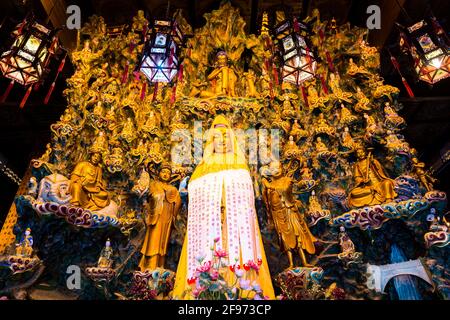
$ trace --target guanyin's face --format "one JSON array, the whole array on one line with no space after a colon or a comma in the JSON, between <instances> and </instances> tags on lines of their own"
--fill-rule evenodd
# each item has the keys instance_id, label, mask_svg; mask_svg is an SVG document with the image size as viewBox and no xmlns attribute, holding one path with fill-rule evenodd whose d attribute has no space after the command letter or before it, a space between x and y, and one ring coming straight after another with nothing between
<instances>
[{"instance_id":1,"label":"guanyin's face","mask_svg":"<svg viewBox=\"0 0 450 320\"><path fill-rule=\"evenodd\" d=\"M217 153L225 153L232 152L232 143L229 130L228 131L226 127L221 127L217 128L214 128L214 136L213 140L214 146L214 152Z\"/></svg>"}]
</instances>

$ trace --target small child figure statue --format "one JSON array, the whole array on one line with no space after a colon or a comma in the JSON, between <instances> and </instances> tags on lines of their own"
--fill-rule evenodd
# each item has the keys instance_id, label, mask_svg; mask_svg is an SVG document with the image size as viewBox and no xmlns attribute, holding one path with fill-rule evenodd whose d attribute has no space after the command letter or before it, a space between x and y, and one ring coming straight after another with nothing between
<instances>
[{"instance_id":1,"label":"small child figure statue","mask_svg":"<svg viewBox=\"0 0 450 320\"><path fill-rule=\"evenodd\" d=\"M16 245L16 249L15 254L19 256L27 257L31 257L33 252L33 247L32 249L33 243L33 238L31 234L31 229L27 228L25 232L25 234L21 242L17 243Z\"/></svg>"},{"instance_id":2,"label":"small child figure statue","mask_svg":"<svg viewBox=\"0 0 450 320\"><path fill-rule=\"evenodd\" d=\"M113 251L111 245L110 239L109 238L106 242L105 246L102 250L99 257L97 265L98 268L111 268L112 266L113 261L112 259Z\"/></svg>"}]
</instances>

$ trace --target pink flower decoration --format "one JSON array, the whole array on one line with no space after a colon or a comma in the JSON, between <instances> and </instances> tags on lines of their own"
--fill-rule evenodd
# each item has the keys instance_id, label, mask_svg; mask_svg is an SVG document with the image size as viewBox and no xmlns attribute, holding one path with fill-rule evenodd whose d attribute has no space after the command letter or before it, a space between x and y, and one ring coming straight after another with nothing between
<instances>
[{"instance_id":1,"label":"pink flower decoration","mask_svg":"<svg viewBox=\"0 0 450 320\"><path fill-rule=\"evenodd\" d=\"M209 272L210 268L211 270L212 262L210 261L208 261L204 263L196 269L199 272Z\"/></svg>"},{"instance_id":2,"label":"pink flower decoration","mask_svg":"<svg viewBox=\"0 0 450 320\"><path fill-rule=\"evenodd\" d=\"M210 275L212 280L214 281L218 279L219 277L219 272L216 270L215 270L211 272Z\"/></svg>"},{"instance_id":3,"label":"pink flower decoration","mask_svg":"<svg viewBox=\"0 0 450 320\"><path fill-rule=\"evenodd\" d=\"M240 282L240 288L244 290L249 290L251 288L250 284L250 280L241 279Z\"/></svg>"},{"instance_id":4,"label":"pink flower decoration","mask_svg":"<svg viewBox=\"0 0 450 320\"><path fill-rule=\"evenodd\" d=\"M227 257L227 252L225 250L221 249L217 249L216 251L215 249L214 255L219 258L223 258Z\"/></svg>"}]
</instances>

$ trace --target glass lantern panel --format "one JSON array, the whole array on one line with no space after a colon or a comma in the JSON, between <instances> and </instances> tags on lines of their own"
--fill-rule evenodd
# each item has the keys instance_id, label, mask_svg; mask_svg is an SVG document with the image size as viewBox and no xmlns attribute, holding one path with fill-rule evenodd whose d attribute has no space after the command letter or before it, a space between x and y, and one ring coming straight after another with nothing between
<instances>
[{"instance_id":1,"label":"glass lantern panel","mask_svg":"<svg viewBox=\"0 0 450 320\"><path fill-rule=\"evenodd\" d=\"M49 34L50 32L50 30L45 27L44 26L37 23L34 23L33 26L35 28L41 32L45 34Z\"/></svg>"},{"instance_id":2,"label":"glass lantern panel","mask_svg":"<svg viewBox=\"0 0 450 320\"><path fill-rule=\"evenodd\" d=\"M31 62L34 60L34 56L22 50L19 50L17 54L20 57Z\"/></svg>"},{"instance_id":3,"label":"glass lantern panel","mask_svg":"<svg viewBox=\"0 0 450 320\"><path fill-rule=\"evenodd\" d=\"M303 37L299 35L297 35L297 40L299 45L304 48L307 47L306 41L305 41L304 37Z\"/></svg>"},{"instance_id":4,"label":"glass lantern panel","mask_svg":"<svg viewBox=\"0 0 450 320\"><path fill-rule=\"evenodd\" d=\"M40 52L39 59L42 63L44 63L46 59L48 54L48 50L46 48L42 48L44 49Z\"/></svg>"},{"instance_id":5,"label":"glass lantern panel","mask_svg":"<svg viewBox=\"0 0 450 320\"><path fill-rule=\"evenodd\" d=\"M161 47L165 47L167 42L167 34L157 33L155 37L154 46Z\"/></svg>"},{"instance_id":6,"label":"glass lantern panel","mask_svg":"<svg viewBox=\"0 0 450 320\"><path fill-rule=\"evenodd\" d=\"M416 39L417 40L425 53L427 53L437 48L437 47L427 33L423 35Z\"/></svg>"},{"instance_id":7,"label":"glass lantern panel","mask_svg":"<svg viewBox=\"0 0 450 320\"><path fill-rule=\"evenodd\" d=\"M150 50L151 53L159 54L163 54L166 53L166 48L162 48L152 47Z\"/></svg>"},{"instance_id":8,"label":"glass lantern panel","mask_svg":"<svg viewBox=\"0 0 450 320\"><path fill-rule=\"evenodd\" d=\"M284 51L286 52L294 48L295 46L295 44L291 35L288 36L282 39Z\"/></svg>"},{"instance_id":9,"label":"glass lantern panel","mask_svg":"<svg viewBox=\"0 0 450 320\"><path fill-rule=\"evenodd\" d=\"M24 49L30 53L31 54L35 54L39 48L39 47L41 44L42 40L33 35L31 35L26 42Z\"/></svg>"},{"instance_id":10,"label":"glass lantern panel","mask_svg":"<svg viewBox=\"0 0 450 320\"><path fill-rule=\"evenodd\" d=\"M290 59L298 54L297 50L293 50L287 54L283 56L283 60L286 61Z\"/></svg>"},{"instance_id":11,"label":"glass lantern panel","mask_svg":"<svg viewBox=\"0 0 450 320\"><path fill-rule=\"evenodd\" d=\"M430 60L434 58L443 54L443 53L442 49L439 49L435 50L426 54L425 57L428 60Z\"/></svg>"}]
</instances>

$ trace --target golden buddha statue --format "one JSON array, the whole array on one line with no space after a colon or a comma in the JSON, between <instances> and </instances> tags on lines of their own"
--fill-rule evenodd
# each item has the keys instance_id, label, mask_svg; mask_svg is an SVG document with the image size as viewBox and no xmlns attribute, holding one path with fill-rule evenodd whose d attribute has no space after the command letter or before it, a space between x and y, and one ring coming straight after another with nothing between
<instances>
[{"instance_id":1,"label":"golden buddha statue","mask_svg":"<svg viewBox=\"0 0 450 320\"><path fill-rule=\"evenodd\" d=\"M353 178L355 183L355 187L350 192L348 196L348 202L351 207L362 207L385 203L396 198L397 194L394 189L394 181L387 176L378 160L374 159L371 154L367 155L364 149L361 147L356 150L358 160L354 166Z\"/></svg>"},{"instance_id":2,"label":"golden buddha statue","mask_svg":"<svg viewBox=\"0 0 450 320\"><path fill-rule=\"evenodd\" d=\"M245 96L248 97L252 97L254 98L259 97L259 93L257 91L255 84L256 76L253 70L251 69L247 70L249 71L243 73L245 80Z\"/></svg>"},{"instance_id":3,"label":"golden buddha statue","mask_svg":"<svg viewBox=\"0 0 450 320\"><path fill-rule=\"evenodd\" d=\"M307 212L308 217L310 217L311 221L310 226L311 226L315 225L318 221L324 218L328 218L330 215L330 211L326 209L323 209L321 205L317 196L316 195L314 190L312 190L309 200Z\"/></svg>"},{"instance_id":4,"label":"golden buddha statue","mask_svg":"<svg viewBox=\"0 0 450 320\"><path fill-rule=\"evenodd\" d=\"M131 143L135 138L135 130L133 122L131 118L129 116L126 121L120 134L121 138L123 138L127 143Z\"/></svg>"},{"instance_id":5,"label":"golden buddha statue","mask_svg":"<svg viewBox=\"0 0 450 320\"><path fill-rule=\"evenodd\" d=\"M162 162L163 158L161 151L161 145L158 137L155 137L153 141L154 142L151 142L148 148L148 157L150 160L151 161L158 164Z\"/></svg>"},{"instance_id":6,"label":"golden buddha statue","mask_svg":"<svg viewBox=\"0 0 450 320\"><path fill-rule=\"evenodd\" d=\"M437 182L437 179L436 179L429 174L425 169L425 163L419 161L417 157L413 156L411 162L412 160L412 164L414 171L414 173L419 179L428 192L434 190L433 184Z\"/></svg>"},{"instance_id":7,"label":"golden buddha statue","mask_svg":"<svg viewBox=\"0 0 450 320\"><path fill-rule=\"evenodd\" d=\"M102 170L100 166L101 158L101 154L97 152L93 152L89 161L84 161L77 164L71 175L71 181L70 192L72 197L70 201L72 205L93 211L98 211L108 206L110 202L110 198L106 188L106 184L102 176Z\"/></svg>"},{"instance_id":8,"label":"golden buddha statue","mask_svg":"<svg viewBox=\"0 0 450 320\"><path fill-rule=\"evenodd\" d=\"M154 111L152 109L149 114L142 128L145 132L152 134L157 134L159 129L159 120Z\"/></svg>"},{"instance_id":9,"label":"golden buddha statue","mask_svg":"<svg viewBox=\"0 0 450 320\"><path fill-rule=\"evenodd\" d=\"M322 141L321 137L317 137L315 147L317 153L325 152L329 152L329 150L325 143Z\"/></svg>"},{"instance_id":10,"label":"golden buddha statue","mask_svg":"<svg viewBox=\"0 0 450 320\"><path fill-rule=\"evenodd\" d=\"M361 89L362 88L358 87L357 88L356 96L357 102L354 108L355 112L369 111L371 110L370 105L369 107L370 101Z\"/></svg>"},{"instance_id":11,"label":"golden buddha statue","mask_svg":"<svg viewBox=\"0 0 450 320\"><path fill-rule=\"evenodd\" d=\"M292 251L298 251L303 266L308 267L313 266L307 262L304 250L311 254L315 254L315 248L314 243L316 239L311 233L305 221L304 215L299 211L298 207L299 203L292 192L293 182L289 176L284 176L280 162L271 162L269 166L263 167L261 170L263 176L262 180L263 188L263 198L268 212L269 222L269 227L275 229L279 237L280 244L283 251L287 253L290 268L294 267Z\"/></svg>"},{"instance_id":12,"label":"golden buddha statue","mask_svg":"<svg viewBox=\"0 0 450 320\"><path fill-rule=\"evenodd\" d=\"M102 250L100 254L100 256L97 263L97 267L100 268L111 268L113 263L112 257L113 255L113 248L112 250L110 239L107 239L105 246Z\"/></svg>"},{"instance_id":13,"label":"golden buddha statue","mask_svg":"<svg viewBox=\"0 0 450 320\"><path fill-rule=\"evenodd\" d=\"M31 257L33 253L33 248L32 248L34 241L33 243L33 238L31 234L31 229L27 228L23 237L22 241L16 244L15 253L15 255L26 257Z\"/></svg>"},{"instance_id":14,"label":"golden buddha statue","mask_svg":"<svg viewBox=\"0 0 450 320\"><path fill-rule=\"evenodd\" d=\"M141 271L147 270L153 270L157 268L164 268L165 258L167 252L168 244L172 227L181 206L181 198L177 188L171 185L170 182L172 175L171 167L165 164L161 166L158 179L151 180L149 184L149 193L148 210L145 215L145 222L147 229L141 253L143 254L139 264Z\"/></svg>"},{"instance_id":15,"label":"golden buddha statue","mask_svg":"<svg viewBox=\"0 0 450 320\"><path fill-rule=\"evenodd\" d=\"M320 113L316 123L314 129L316 135L321 134L326 134L330 136L333 136L335 132L335 129L328 124L325 118L323 113Z\"/></svg>"},{"instance_id":16,"label":"golden buddha statue","mask_svg":"<svg viewBox=\"0 0 450 320\"><path fill-rule=\"evenodd\" d=\"M210 82L210 86L209 90L201 91L200 93L200 97L207 98L219 96L223 96L236 97L235 86L237 81L237 77L234 71L228 65L228 57L224 51L217 52L216 58L215 69L207 76L207 80Z\"/></svg>"},{"instance_id":17,"label":"golden buddha statue","mask_svg":"<svg viewBox=\"0 0 450 320\"><path fill-rule=\"evenodd\" d=\"M183 116L180 112L179 110L176 110L171 121L170 127L172 131L174 131L180 129L186 129L190 126L184 122Z\"/></svg>"},{"instance_id":18,"label":"golden buddha statue","mask_svg":"<svg viewBox=\"0 0 450 320\"><path fill-rule=\"evenodd\" d=\"M100 131L94 141L91 148L93 151L101 153L106 152L108 149L108 142L106 137L103 131Z\"/></svg>"},{"instance_id":19,"label":"golden buddha statue","mask_svg":"<svg viewBox=\"0 0 450 320\"><path fill-rule=\"evenodd\" d=\"M308 87L308 96L307 98L310 110L312 111L317 108L321 108L319 109L324 110L326 109L326 105L325 105L329 100L330 99L326 96L322 97L319 96L314 84L313 84Z\"/></svg>"},{"instance_id":20,"label":"golden buddha statue","mask_svg":"<svg viewBox=\"0 0 450 320\"><path fill-rule=\"evenodd\" d=\"M385 114L385 122L388 127L395 129L402 129L405 125L405 120L400 116L397 113L387 101L385 104L384 110Z\"/></svg>"},{"instance_id":21,"label":"golden buddha statue","mask_svg":"<svg viewBox=\"0 0 450 320\"><path fill-rule=\"evenodd\" d=\"M344 91L340 88L340 77L332 73L330 75L329 85L333 93L334 98L339 101L344 101L350 103L352 102L351 96L352 98L352 93Z\"/></svg>"},{"instance_id":22,"label":"golden buddha statue","mask_svg":"<svg viewBox=\"0 0 450 320\"><path fill-rule=\"evenodd\" d=\"M346 148L351 150L354 149L355 145L355 142L352 137L348 127L345 127L343 132L342 135L341 145Z\"/></svg>"},{"instance_id":23,"label":"golden buddha statue","mask_svg":"<svg viewBox=\"0 0 450 320\"><path fill-rule=\"evenodd\" d=\"M297 158L299 155L300 157L301 152L299 148L294 140L293 136L289 136L289 139L287 143L284 148L284 153L283 151L284 156L288 159Z\"/></svg>"},{"instance_id":24,"label":"golden buddha statue","mask_svg":"<svg viewBox=\"0 0 450 320\"><path fill-rule=\"evenodd\" d=\"M292 136L297 140L308 136L308 131L303 129L302 128L298 122L298 119L294 119L294 123L292 125L290 133L290 136Z\"/></svg>"},{"instance_id":25,"label":"golden buddha statue","mask_svg":"<svg viewBox=\"0 0 450 320\"><path fill-rule=\"evenodd\" d=\"M341 124L344 125L349 125L356 121L358 118L354 115L353 115L349 109L344 106L344 104L341 104L340 121Z\"/></svg>"},{"instance_id":26,"label":"golden buddha statue","mask_svg":"<svg viewBox=\"0 0 450 320\"><path fill-rule=\"evenodd\" d=\"M107 121L107 128L111 131L113 131L117 126L117 122L116 117L115 110L114 106L111 106L111 107L107 112L105 116L105 120Z\"/></svg>"},{"instance_id":27,"label":"golden buddha statue","mask_svg":"<svg viewBox=\"0 0 450 320\"><path fill-rule=\"evenodd\" d=\"M347 74L351 76L353 76L357 74L369 74L370 76L370 72L367 71L365 67L356 65L351 57L349 60L349 65L347 70Z\"/></svg>"}]
</instances>

